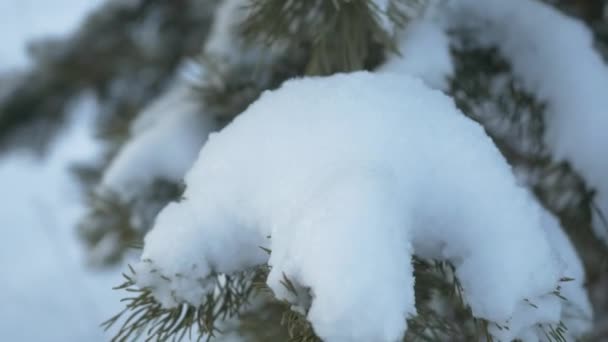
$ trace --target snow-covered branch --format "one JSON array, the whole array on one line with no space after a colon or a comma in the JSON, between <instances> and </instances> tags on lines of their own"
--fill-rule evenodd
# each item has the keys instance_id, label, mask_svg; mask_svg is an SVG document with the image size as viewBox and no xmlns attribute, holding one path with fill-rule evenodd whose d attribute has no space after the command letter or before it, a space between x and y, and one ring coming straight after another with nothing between
<instances>
[{"instance_id":1,"label":"snow-covered branch","mask_svg":"<svg viewBox=\"0 0 608 342\"><path fill-rule=\"evenodd\" d=\"M311 289L311 307L302 307L317 334L326 341L395 341L405 334L407 316L415 314L411 255L451 261L475 316L496 323L492 335L505 340L537 334L536 324L558 324L562 318L563 300L555 294L561 279L578 277L582 274L567 274L572 255L564 254L555 246L557 223L549 217L526 190L518 186L509 167L480 126L461 115L449 98L409 77L384 74L356 73L290 81L274 92L268 92L220 133L212 134L186 179L187 189L181 202L170 204L160 214L152 231L146 236L142 262L136 268L138 286L151 289L158 301L169 307L182 303L201 304L208 290L204 280L214 273L231 273L268 262L271 269L267 282L278 298L296 301L281 281L285 275L299 287ZM572 303L588 315L587 298L579 293ZM273 250L270 259L260 246Z\"/></svg>"}]
</instances>

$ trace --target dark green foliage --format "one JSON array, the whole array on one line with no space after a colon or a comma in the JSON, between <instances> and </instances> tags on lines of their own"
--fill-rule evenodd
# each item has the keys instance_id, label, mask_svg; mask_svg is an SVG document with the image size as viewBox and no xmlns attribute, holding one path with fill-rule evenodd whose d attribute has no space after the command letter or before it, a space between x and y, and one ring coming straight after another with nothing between
<instances>
[{"instance_id":1,"label":"dark green foliage","mask_svg":"<svg viewBox=\"0 0 608 342\"><path fill-rule=\"evenodd\" d=\"M587 285L595 312L603 318L608 309L608 305L603 294L608 283L608 272L602 261L608 259L608 251L605 244L596 237L591 228L591 213L596 207L593 202L593 190L588 188L579 174L567 162L555 162L545 147L543 139L545 106L520 87L518 80L511 74L509 65L496 49L485 49L473 48L469 41L475 32L453 32L452 54L456 67L455 74L451 82L451 94L459 108L467 115L480 123L515 170L524 170L526 174L534 176L526 180L542 205L558 217L578 252L586 269ZM523 140L528 142L525 149L518 146ZM547 327L546 331L550 335L553 328Z\"/></svg>"},{"instance_id":2,"label":"dark green foliage","mask_svg":"<svg viewBox=\"0 0 608 342\"><path fill-rule=\"evenodd\" d=\"M371 0L321 0L299 1L267 0L251 0L249 7L250 14L243 24L243 34L252 44L259 43L271 44L281 42L300 47L305 47L309 54L309 59L306 68L306 75L324 75L340 72L360 70L373 67L381 61L382 51L386 48L396 50L388 32L383 29L380 22L380 11Z\"/></svg>"},{"instance_id":3,"label":"dark green foliage","mask_svg":"<svg viewBox=\"0 0 608 342\"><path fill-rule=\"evenodd\" d=\"M284 312L282 316L281 323L287 330L289 338L289 342L321 342L320 338L317 337L314 332L311 325L307 320L305 316L298 312L289 309L289 306L286 302L284 305Z\"/></svg>"},{"instance_id":4,"label":"dark green foliage","mask_svg":"<svg viewBox=\"0 0 608 342\"><path fill-rule=\"evenodd\" d=\"M131 268L131 275L123 274L126 281L115 289L133 293L133 297L122 299L127 304L123 311L102 324L107 330L124 318L118 331L111 341L122 341L135 340L141 336L145 337L147 341L157 341L180 340L187 336L209 341L217 334L221 332L218 326L218 322L235 316L247 305L255 290L254 280L260 270L247 271L231 276L216 276L216 292L208 294L203 304L197 307L184 303L179 307L167 309L162 307L153 297L149 289L136 287L134 277L136 272Z\"/></svg>"},{"instance_id":5,"label":"dark green foliage","mask_svg":"<svg viewBox=\"0 0 608 342\"><path fill-rule=\"evenodd\" d=\"M588 225L590 220L591 191L587 188L582 179L567 163L553 161L543 142L545 105L521 88L518 81L512 74L509 65L496 49L486 49L474 48L475 44L471 44L470 38L475 32L455 32L453 39L452 54L457 69L451 83L451 92L457 105L467 116L480 123L512 166L516 169L526 170L527 174L538 175L528 180L528 186L533 188L543 204L551 211Z\"/></svg>"},{"instance_id":6,"label":"dark green foliage","mask_svg":"<svg viewBox=\"0 0 608 342\"><path fill-rule=\"evenodd\" d=\"M132 227L130 220L131 215L130 206L121 203L117 196L113 194L108 194L104 196L92 193L89 197L88 204L91 209L78 228L78 233L79 237L85 244L91 263L96 264L112 263L122 259L123 253L129 245L134 244L141 243L140 237L136 230ZM104 251L95 252L101 249ZM109 249L104 250L104 247Z\"/></svg>"},{"instance_id":7,"label":"dark green foliage","mask_svg":"<svg viewBox=\"0 0 608 342\"><path fill-rule=\"evenodd\" d=\"M487 329L488 322L474 318L465 300L463 289L455 275L454 267L446 262L414 258L414 267L416 304L418 315L408 319L408 331L404 341L442 341L446 340L461 341L479 341L489 336ZM446 308L445 313L439 313L431 306L439 302L444 303Z\"/></svg>"},{"instance_id":8,"label":"dark green foliage","mask_svg":"<svg viewBox=\"0 0 608 342\"><path fill-rule=\"evenodd\" d=\"M0 98L0 150L10 143L42 150L61 124L71 101L85 89L94 91L100 103L100 113L96 128L99 135L115 149L126 139L129 122L147 103L163 89L185 56L197 54L209 30L212 11L217 1L182 0L178 1L142 0L135 5L116 2L107 3L89 16L82 27L72 36L66 39L41 41L32 46L30 51L37 63L33 69L11 81L12 85ZM92 190L89 202L90 211L79 226L79 234L87 246L90 259L96 265L118 262L130 245L140 243L145 230L161 207L176 196L177 186L160 180L132 203L123 203L111 193L99 194ZM99 180L103 166L82 166L76 169L79 175L86 178L86 184L91 187ZM159 27L153 42L141 43L134 39L136 33L145 29L154 20ZM133 217L139 218L138 227L133 226Z\"/></svg>"},{"instance_id":9,"label":"dark green foliage","mask_svg":"<svg viewBox=\"0 0 608 342\"><path fill-rule=\"evenodd\" d=\"M208 74L206 79L201 80L198 85L192 85L201 96L200 100L205 104L205 114L213 116L223 126L247 108L247 106L256 100L263 91L278 88L285 80L303 75L308 53L296 47L290 47L280 58L270 65L244 64L228 65L224 68L214 67L216 63L207 56L203 55L199 57L199 62L206 70Z\"/></svg>"},{"instance_id":10,"label":"dark green foliage","mask_svg":"<svg viewBox=\"0 0 608 342\"><path fill-rule=\"evenodd\" d=\"M63 119L66 107L72 98L85 89L95 90L101 103L103 113L100 124L100 131L106 134L124 133L125 125L151 98L159 93L184 56L197 53L207 34L215 1L182 0L178 1L142 0L135 5L123 4L119 2L109 2L92 14L78 32L66 39L41 41L32 46L31 53L36 62L35 67L11 82L15 84L0 100L0 150L10 142L26 147L43 148ZM152 20L159 20L157 40L151 44L142 44L134 39L134 34Z\"/></svg>"},{"instance_id":11,"label":"dark green foliage","mask_svg":"<svg viewBox=\"0 0 608 342\"><path fill-rule=\"evenodd\" d=\"M265 282L268 274L268 267L260 266L254 269L232 275L214 276L225 281L217 281L215 293L207 295L205 303L197 307L185 303L176 308L164 309L156 302L149 289L140 289L135 285L133 268L130 275L124 275L126 281L115 289L134 293L132 297L125 298L126 308L103 324L108 329L117 324L121 325L112 341L128 341L141 337L151 341L183 340L186 336L213 342L213 337L224 332L219 328L223 320L238 316L240 324L236 331L246 334L253 341L321 342L303 313L291 310L290 303L275 300ZM414 258L415 292L418 315L408 319L408 331L403 342L428 341L493 341L488 330L489 322L475 318L467 304L462 287L456 277L454 267L448 262ZM561 323L557 326L546 325L542 327L552 342L563 341L566 328ZM248 322L259 321L259 316L266 317L264 330L270 329L269 334L265 334L258 329L249 326L249 330L245 329ZM289 278L284 276L283 285L296 296L301 295ZM252 310L250 304L256 299L263 298L264 305ZM440 302L445 305L445 312L439 313L433 306ZM561 298L558 287L553 294Z\"/></svg>"},{"instance_id":12,"label":"dark green foliage","mask_svg":"<svg viewBox=\"0 0 608 342\"><path fill-rule=\"evenodd\" d=\"M160 210L169 202L179 200L185 186L162 180L157 180L135 199L127 203L122 200L114 193L103 189L91 192L88 199L87 205L89 209L85 217L81 221L78 227L79 236L87 247L90 263L98 266L111 264L120 261L129 248L143 244L143 237Z\"/></svg>"}]
</instances>

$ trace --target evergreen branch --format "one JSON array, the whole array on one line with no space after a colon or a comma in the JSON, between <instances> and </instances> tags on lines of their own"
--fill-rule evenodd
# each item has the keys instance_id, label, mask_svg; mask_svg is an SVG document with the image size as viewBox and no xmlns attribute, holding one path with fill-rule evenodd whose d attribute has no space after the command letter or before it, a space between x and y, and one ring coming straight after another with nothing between
<instances>
[{"instance_id":1,"label":"evergreen branch","mask_svg":"<svg viewBox=\"0 0 608 342\"><path fill-rule=\"evenodd\" d=\"M80 222L77 227L78 235L81 241L88 247L89 259L93 264L113 264L121 259L127 245L141 243L141 233L134 228L131 221L132 210L132 206L121 201L115 193L111 192L104 192L104 194L96 192L91 192L87 200L87 204L89 209L85 216ZM103 248L104 242L111 238L111 249ZM103 255L99 255L97 251L100 247L103 251Z\"/></svg>"},{"instance_id":2,"label":"evergreen branch","mask_svg":"<svg viewBox=\"0 0 608 342\"><path fill-rule=\"evenodd\" d=\"M321 339L317 337L310 323L302 313L291 310L290 303L284 301L284 312L281 321L281 325L285 326L288 332L289 339L288 342L321 342Z\"/></svg>"},{"instance_id":3,"label":"evergreen branch","mask_svg":"<svg viewBox=\"0 0 608 342\"><path fill-rule=\"evenodd\" d=\"M248 305L255 289L253 285L255 279L264 273L262 269L255 269L232 275L220 275L216 276L215 292L207 294L203 303L198 306L184 303L174 308L165 308L154 298L151 289L137 287L135 280L135 271L130 267L130 274L122 274L126 281L114 290L123 290L133 295L122 300L126 305L125 309L101 324L107 330L123 321L112 339L113 342L136 340L143 335L147 341L157 340L155 341L181 340L187 335L191 337L194 330L198 340L209 341L218 334L222 332L219 326L219 322L238 315L243 308Z\"/></svg>"},{"instance_id":4,"label":"evergreen branch","mask_svg":"<svg viewBox=\"0 0 608 342\"><path fill-rule=\"evenodd\" d=\"M303 75L307 56L303 49L296 47L292 47L269 65L264 65L241 63L226 65L210 56L200 55L196 61L206 71L202 79L198 80L193 86L200 96L207 115L212 115L218 122L222 126L228 123L258 98L263 91L278 88L285 80Z\"/></svg>"},{"instance_id":5,"label":"evergreen branch","mask_svg":"<svg viewBox=\"0 0 608 342\"><path fill-rule=\"evenodd\" d=\"M547 106L524 91L511 71L511 67L496 48L480 48L474 41L477 32L457 31L452 33L452 55L455 66L455 74L452 80L451 91L457 105L465 114L481 124L514 169L522 169L535 177L529 179L530 186L541 204L559 218L561 224L578 252L586 270L586 286L592 295L605 287L605 270L601 268L598 261L606 258L607 252L606 245L598 238L593 230L591 221L592 213L596 213L600 223L604 221L593 199L593 191L588 188L580 174L567 162L556 162L544 145L544 112ZM528 141L528 147L533 147L526 150L515 146L523 141ZM604 310L605 305L595 300L595 310Z\"/></svg>"},{"instance_id":6,"label":"evergreen branch","mask_svg":"<svg viewBox=\"0 0 608 342\"><path fill-rule=\"evenodd\" d=\"M127 249L136 246L141 246L144 236L159 211L169 202L179 200L184 190L183 184L177 184L166 180L158 179L148 186L141 190L137 197L128 201L123 200L116 192L108 189L98 189L90 193L87 201L88 211L77 227L79 236L89 249L90 261L96 265L106 265L113 264L121 260ZM108 242L111 242L111 249L107 248Z\"/></svg>"},{"instance_id":7,"label":"evergreen branch","mask_svg":"<svg viewBox=\"0 0 608 342\"><path fill-rule=\"evenodd\" d=\"M219 334L223 334L219 322L241 315L243 310L256 293L262 291L271 292L265 282L269 272L267 264L254 269L232 275L218 275L214 294L208 294L202 305L196 306L185 303L176 308L163 308L154 298L150 289L138 288L133 277L135 273L131 267L129 275L123 275L126 281L115 289L128 292L131 296L123 299L126 304L125 309L105 322L102 325L107 329L123 321L111 342L120 342L145 337L146 341L180 341L186 336L192 337L193 333L198 340L210 341ZM456 277L453 265L446 261L425 260L414 257L416 303L418 314L408 319L408 330L403 342L427 341L438 342L449 340L476 341L494 341L488 327L492 324L501 330L509 328L474 317L470 308L466 302L463 289ZM274 300L282 312L280 322L273 322L278 326L283 326L286 332L288 342L321 342L304 313L293 310L291 302ZM537 327L543 331L550 342L563 342L567 329L561 321L558 325L542 324ZM297 285L284 274L282 284L294 295L298 296ZM432 303L437 300L443 300L447 305L445 311L438 312ZM561 295L558 286L553 294L565 300ZM568 282L570 278L564 278L559 281ZM270 308L277 307L273 303ZM528 300L531 306L536 306Z\"/></svg>"},{"instance_id":8,"label":"evergreen branch","mask_svg":"<svg viewBox=\"0 0 608 342\"><path fill-rule=\"evenodd\" d=\"M372 0L337 0L331 1L321 0L299 1L267 0L251 0L248 9L248 16L242 25L242 32L247 41L253 44L261 42L270 45L278 42L296 46L308 46L310 53L305 74L314 75L325 75L337 72L346 72L375 67L382 59L381 52L386 48L397 51L389 33L385 31L380 22L380 16L383 15Z\"/></svg>"},{"instance_id":9,"label":"evergreen branch","mask_svg":"<svg viewBox=\"0 0 608 342\"><path fill-rule=\"evenodd\" d=\"M115 191L99 188L89 193L87 200L88 211L77 227L80 239L86 244L89 250L89 261L98 266L111 265L121 260L126 251L130 248L141 249L144 236L159 211L168 203L172 201L179 201L184 190L184 185L161 179L157 179L140 191L135 198L128 201L123 200ZM110 241L112 248L107 248Z\"/></svg>"},{"instance_id":10,"label":"evergreen branch","mask_svg":"<svg viewBox=\"0 0 608 342\"><path fill-rule=\"evenodd\" d=\"M608 219L607 217L601 209L595 202L596 201L591 201L591 204L592 208L595 212L606 231L608 231Z\"/></svg>"},{"instance_id":11,"label":"evergreen branch","mask_svg":"<svg viewBox=\"0 0 608 342\"><path fill-rule=\"evenodd\" d=\"M438 342L447 340L478 341L484 340L493 341L488 329L490 322L474 317L470 308L466 302L463 289L455 274L455 270L452 264L446 261L428 260L414 257L414 267L416 304L418 315L408 318L408 330L404 340L408 342L421 341L431 341ZM439 313L433 305L437 300L445 302L447 306L446 312Z\"/></svg>"},{"instance_id":12,"label":"evergreen branch","mask_svg":"<svg viewBox=\"0 0 608 342\"><path fill-rule=\"evenodd\" d=\"M29 47L35 63L32 69L10 81L14 86L5 94L0 94L0 151L6 148L9 143L41 150L49 146L48 141L63 122L66 110L74 97L84 90L94 90L103 108L103 120L98 121L102 132L123 131L124 123L136 113L154 96L160 91L165 83L173 74L185 55L190 55L197 51L207 34L211 21L211 9L215 6L216 0L199 1L195 0L172 1L154 0L140 0L126 4L122 2L107 2L85 19L79 30L67 38L39 41ZM145 29L152 17L158 21L159 31L154 43L157 48L151 49L144 44L138 44L133 38L133 31ZM115 92L118 82L130 92Z\"/></svg>"}]
</instances>

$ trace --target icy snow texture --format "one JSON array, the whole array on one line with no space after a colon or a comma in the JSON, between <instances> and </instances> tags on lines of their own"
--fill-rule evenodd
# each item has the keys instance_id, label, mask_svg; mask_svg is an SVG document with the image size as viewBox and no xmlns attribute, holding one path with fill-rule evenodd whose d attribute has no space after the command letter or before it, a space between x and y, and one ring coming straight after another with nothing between
<instances>
[{"instance_id":1,"label":"icy snow texture","mask_svg":"<svg viewBox=\"0 0 608 342\"><path fill-rule=\"evenodd\" d=\"M138 285L152 288L158 300L168 307L183 301L199 304L204 293L204 279L212 272L229 273L266 262L273 268L267 281L278 297L293 300L280 281L284 274L301 287L311 289L313 300L307 315L318 335L326 341L396 341L405 333L407 315L415 314L411 254L452 261L474 315L504 325L514 322L513 329L494 332L506 340L536 333L534 324L559 322L562 303L556 296L546 295L556 289L566 265L553 250L545 229L545 213L526 190L517 186L510 168L480 126L463 116L448 97L425 86L422 82L404 75L358 73L288 81L277 91L267 92L219 134L212 134L191 171L186 176L187 188L183 202L169 204L159 215L152 231L147 235L141 263L137 267ZM271 248L270 259L258 246ZM531 301L539 307L532 311L524 299Z\"/></svg>"},{"instance_id":2,"label":"icy snow texture","mask_svg":"<svg viewBox=\"0 0 608 342\"><path fill-rule=\"evenodd\" d=\"M134 198L145 187L160 179L175 182L180 181L196 159L199 151L210 132L217 128L213 119L206 115L190 86L184 82L180 82L171 88L161 97L142 112L131 128L132 137L124 146L109 166L103 176L100 187L100 191L110 191L119 195L121 199L128 202Z\"/></svg>"},{"instance_id":3,"label":"icy snow texture","mask_svg":"<svg viewBox=\"0 0 608 342\"><path fill-rule=\"evenodd\" d=\"M569 161L591 187L597 190L596 204L608 216L608 135L605 130L608 125L608 67L594 48L592 33L582 22L561 13L552 7L537 1L527 0L489 0L485 1L469 0L454 0L448 3L449 9L446 18L449 26L470 27L476 29L480 43L498 47L500 52L511 64L513 73L522 83L524 87L549 105L545 116L545 141L556 159ZM600 237L608 240L608 222L602 222L601 216L594 212L594 228Z\"/></svg>"}]
</instances>

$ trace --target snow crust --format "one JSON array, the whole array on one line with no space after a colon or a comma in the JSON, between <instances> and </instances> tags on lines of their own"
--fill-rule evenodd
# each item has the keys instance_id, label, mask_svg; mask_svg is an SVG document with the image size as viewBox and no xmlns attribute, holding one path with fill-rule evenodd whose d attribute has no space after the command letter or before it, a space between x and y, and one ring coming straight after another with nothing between
<instances>
[{"instance_id":1,"label":"snow crust","mask_svg":"<svg viewBox=\"0 0 608 342\"><path fill-rule=\"evenodd\" d=\"M189 84L180 81L143 111L133 123L131 128L132 138L125 143L121 150L105 171L99 187L99 191L110 191L119 195L120 199L127 202L133 199L145 187L160 179L175 182L180 181L196 159L199 151L210 132L216 129L216 125L214 121L209 115L205 115L201 104L196 100L194 92Z\"/></svg>"},{"instance_id":2,"label":"snow crust","mask_svg":"<svg viewBox=\"0 0 608 342\"><path fill-rule=\"evenodd\" d=\"M491 331L499 340L541 336L536 323L557 324L566 310L563 301L551 293L560 285L559 278L580 276L582 269L554 219L550 219L528 191L518 186L509 166L480 126L463 116L448 97L411 77L392 73L373 74L361 72L321 78L307 78L288 81L279 90L267 92L221 132L212 134L186 178L187 189L182 202L169 204L159 215L154 227L146 237L142 260L136 267L138 285L150 288L164 306L174 306L183 301L198 305L210 287L207 277L214 272L229 273L266 262L272 267L267 281L277 297L297 302L281 283L284 274L300 288L309 289L312 299L311 308L303 308L317 333L324 341L396 341L404 335L407 317L415 312L411 255L452 261L474 315L511 328ZM579 283L572 285L571 297L583 296ZM273 250L270 259L260 246Z\"/></svg>"}]
</instances>

